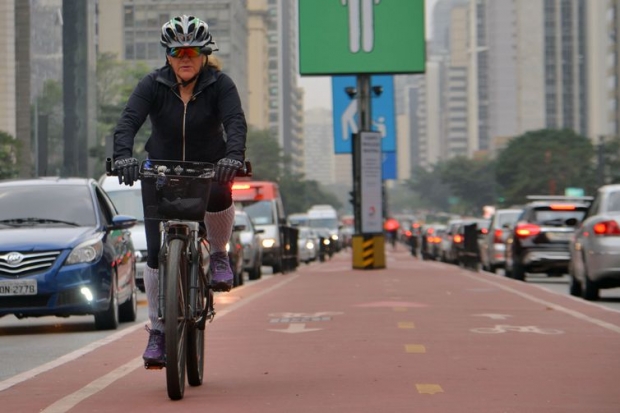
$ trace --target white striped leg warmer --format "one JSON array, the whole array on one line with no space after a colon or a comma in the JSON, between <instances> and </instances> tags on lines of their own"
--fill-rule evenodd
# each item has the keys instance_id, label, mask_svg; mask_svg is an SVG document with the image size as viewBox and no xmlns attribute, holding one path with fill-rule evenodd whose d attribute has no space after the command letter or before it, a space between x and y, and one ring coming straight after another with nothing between
<instances>
[{"instance_id":1,"label":"white striped leg warmer","mask_svg":"<svg viewBox=\"0 0 620 413\"><path fill-rule=\"evenodd\" d=\"M158 306L159 284L159 270L151 268L147 265L144 272L144 281L148 307L148 314L151 324L151 329L163 332L164 328L162 321L158 319Z\"/></svg>"},{"instance_id":2,"label":"white striped leg warmer","mask_svg":"<svg viewBox=\"0 0 620 413\"><path fill-rule=\"evenodd\" d=\"M211 252L226 252L226 244L229 240L231 235L234 222L235 212L234 204L225 210L218 212L206 212L205 217L205 222L208 240L211 246Z\"/></svg>"}]
</instances>

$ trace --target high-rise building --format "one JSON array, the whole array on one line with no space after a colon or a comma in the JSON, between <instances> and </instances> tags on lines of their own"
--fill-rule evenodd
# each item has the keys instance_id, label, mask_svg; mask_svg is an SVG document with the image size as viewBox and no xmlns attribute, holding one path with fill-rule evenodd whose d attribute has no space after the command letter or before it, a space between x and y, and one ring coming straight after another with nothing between
<instances>
[{"instance_id":1,"label":"high-rise building","mask_svg":"<svg viewBox=\"0 0 620 413\"><path fill-rule=\"evenodd\" d=\"M4 58L0 60L0 130L14 137L16 134L16 87L15 80L16 72L15 31L15 0L9 0L0 2L0 40L0 53Z\"/></svg>"},{"instance_id":2,"label":"high-rise building","mask_svg":"<svg viewBox=\"0 0 620 413\"><path fill-rule=\"evenodd\" d=\"M261 130L269 129L269 73L268 68L269 62L268 58L269 48L268 30L270 21L268 11L267 0L248 0L248 68L247 72L248 78L248 100L249 104L246 110L246 117L249 126Z\"/></svg>"},{"instance_id":3,"label":"high-rise building","mask_svg":"<svg viewBox=\"0 0 620 413\"><path fill-rule=\"evenodd\" d=\"M314 108L308 110L304 113L305 161L305 168L304 175L307 180L314 180L319 182L324 185L335 184L334 146L333 137L333 119L331 110L323 108Z\"/></svg>"},{"instance_id":4,"label":"high-rise building","mask_svg":"<svg viewBox=\"0 0 620 413\"><path fill-rule=\"evenodd\" d=\"M271 131L276 135L283 150L283 154L291 159L293 172L303 172L304 168L303 141L303 94L301 89L297 86L298 64L297 21L298 17L296 1L284 0L268 0L268 12L271 19L268 32L269 36L269 122Z\"/></svg>"}]
</instances>

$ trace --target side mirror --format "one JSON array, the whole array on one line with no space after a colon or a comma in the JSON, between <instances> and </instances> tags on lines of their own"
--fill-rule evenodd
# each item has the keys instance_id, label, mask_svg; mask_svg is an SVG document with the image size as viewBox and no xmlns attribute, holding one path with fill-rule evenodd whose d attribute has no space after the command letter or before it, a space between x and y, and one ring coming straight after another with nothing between
<instances>
[{"instance_id":1,"label":"side mirror","mask_svg":"<svg viewBox=\"0 0 620 413\"><path fill-rule=\"evenodd\" d=\"M257 234L261 234L265 232L265 230L263 229L256 229L255 232Z\"/></svg>"},{"instance_id":2,"label":"side mirror","mask_svg":"<svg viewBox=\"0 0 620 413\"><path fill-rule=\"evenodd\" d=\"M238 225L234 225L233 230L236 231L244 231L246 229L246 225L242 224Z\"/></svg>"},{"instance_id":3,"label":"side mirror","mask_svg":"<svg viewBox=\"0 0 620 413\"><path fill-rule=\"evenodd\" d=\"M135 217L126 215L117 215L113 217L112 222L108 227L109 230L127 229L132 227L136 224L137 220Z\"/></svg>"}]
</instances>

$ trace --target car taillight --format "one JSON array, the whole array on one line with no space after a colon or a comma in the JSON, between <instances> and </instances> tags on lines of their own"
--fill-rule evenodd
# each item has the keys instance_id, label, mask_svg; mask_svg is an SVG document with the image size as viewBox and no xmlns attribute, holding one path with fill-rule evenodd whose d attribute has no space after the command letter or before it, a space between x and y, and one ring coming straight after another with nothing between
<instances>
[{"instance_id":1,"label":"car taillight","mask_svg":"<svg viewBox=\"0 0 620 413\"><path fill-rule=\"evenodd\" d=\"M620 235L620 228L615 220L611 220L607 221L603 221L595 224L593 228L594 234L598 236L616 236Z\"/></svg>"},{"instance_id":2,"label":"car taillight","mask_svg":"<svg viewBox=\"0 0 620 413\"><path fill-rule=\"evenodd\" d=\"M503 233L502 229L496 229L494 233L494 243L503 243L502 238Z\"/></svg>"},{"instance_id":3,"label":"car taillight","mask_svg":"<svg viewBox=\"0 0 620 413\"><path fill-rule=\"evenodd\" d=\"M521 238L523 238L539 234L540 232L540 228L538 225L530 224L524 223L526 224L518 224L515 230L516 235Z\"/></svg>"},{"instance_id":4,"label":"car taillight","mask_svg":"<svg viewBox=\"0 0 620 413\"><path fill-rule=\"evenodd\" d=\"M453 236L453 242L459 244L457 243L461 243L463 241L463 237L459 234L457 234Z\"/></svg>"}]
</instances>

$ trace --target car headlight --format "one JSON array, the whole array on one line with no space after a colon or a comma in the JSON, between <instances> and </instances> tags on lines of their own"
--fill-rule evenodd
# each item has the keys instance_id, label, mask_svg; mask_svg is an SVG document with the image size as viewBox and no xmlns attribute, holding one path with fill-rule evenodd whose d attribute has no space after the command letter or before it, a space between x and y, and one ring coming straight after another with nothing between
<instances>
[{"instance_id":1,"label":"car headlight","mask_svg":"<svg viewBox=\"0 0 620 413\"><path fill-rule=\"evenodd\" d=\"M66 265L70 265L84 263L90 263L98 261L102 257L103 253L103 243L101 239L97 238L82 243L74 248L69 255L66 261Z\"/></svg>"},{"instance_id":2,"label":"car headlight","mask_svg":"<svg viewBox=\"0 0 620 413\"><path fill-rule=\"evenodd\" d=\"M331 239L335 241L337 241L339 239L338 236L339 235L331 235Z\"/></svg>"},{"instance_id":3,"label":"car headlight","mask_svg":"<svg viewBox=\"0 0 620 413\"><path fill-rule=\"evenodd\" d=\"M307 242L305 247L310 250L314 249L314 243L310 241L308 242Z\"/></svg>"},{"instance_id":4,"label":"car headlight","mask_svg":"<svg viewBox=\"0 0 620 413\"><path fill-rule=\"evenodd\" d=\"M231 249L230 242L227 242L225 248L225 250L227 253L230 252Z\"/></svg>"},{"instance_id":5,"label":"car headlight","mask_svg":"<svg viewBox=\"0 0 620 413\"><path fill-rule=\"evenodd\" d=\"M272 248L275 244L275 239L270 238L266 238L262 240L262 246L265 248Z\"/></svg>"}]
</instances>

